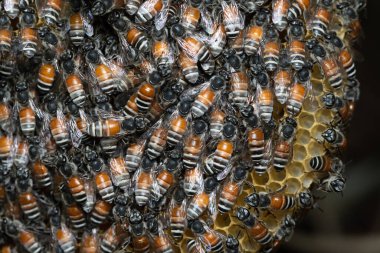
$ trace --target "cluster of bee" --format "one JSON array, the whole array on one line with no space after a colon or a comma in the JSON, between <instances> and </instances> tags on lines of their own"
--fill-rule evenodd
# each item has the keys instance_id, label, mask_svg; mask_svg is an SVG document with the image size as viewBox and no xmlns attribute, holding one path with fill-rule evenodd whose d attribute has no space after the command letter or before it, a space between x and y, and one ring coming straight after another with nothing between
<instances>
[{"instance_id":1,"label":"cluster of bee","mask_svg":"<svg viewBox=\"0 0 380 253\"><path fill-rule=\"evenodd\" d=\"M341 152L347 145L345 134L359 95L359 88L351 46L361 33L359 13L367 4L362 0L110 0L2 0L0 12L0 214L0 252L84 252L174 252L180 247L187 252L245 252L239 242L239 235L246 234L251 241L259 246L259 252L270 252L291 235L296 223L298 211L315 208L313 191L305 189L294 194L287 193L286 186L275 190L256 191L252 176L262 177L269 173L285 173L292 156L300 115L305 101L314 99L312 77L316 71L325 79L322 104L335 115L320 136L311 136L325 148L325 154L310 159L310 172L319 174L311 187L326 192L342 192L345 182ZM216 220L231 215L239 227L239 234L227 233L215 225ZM270 228L263 220L263 214L284 212L287 213L275 228ZM251 194L242 197L242 189L252 189Z\"/></svg>"}]
</instances>

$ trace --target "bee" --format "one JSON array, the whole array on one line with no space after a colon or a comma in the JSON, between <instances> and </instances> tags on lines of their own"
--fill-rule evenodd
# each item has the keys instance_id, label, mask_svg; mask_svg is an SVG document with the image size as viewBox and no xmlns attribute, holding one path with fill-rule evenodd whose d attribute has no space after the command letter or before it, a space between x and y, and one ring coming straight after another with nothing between
<instances>
[{"instance_id":1,"label":"bee","mask_svg":"<svg viewBox=\"0 0 380 253\"><path fill-rule=\"evenodd\" d=\"M360 36L362 32L362 27L361 23L359 19L353 19L350 23L349 21L348 27L347 34L349 38L353 41L356 41Z\"/></svg>"},{"instance_id":2,"label":"bee","mask_svg":"<svg viewBox=\"0 0 380 253\"><path fill-rule=\"evenodd\" d=\"M11 48L13 33L11 29L11 27L3 26L4 27L0 28L0 51L2 55L5 55L10 52ZM8 21L10 22L9 19Z\"/></svg>"},{"instance_id":3,"label":"bee","mask_svg":"<svg viewBox=\"0 0 380 253\"><path fill-rule=\"evenodd\" d=\"M53 117L50 122L50 130L53 137L56 143L57 144L62 148L67 148L70 142L70 136L67 128L66 125L65 119L63 117L57 116L59 117Z\"/></svg>"},{"instance_id":4,"label":"bee","mask_svg":"<svg viewBox=\"0 0 380 253\"><path fill-rule=\"evenodd\" d=\"M169 189L174 185L175 181L174 174L173 174L176 169L177 165L177 161L173 159L169 159L164 166L164 169L159 172L155 177L155 181L152 188L151 189L151 195L154 199L158 200L165 196Z\"/></svg>"},{"instance_id":5,"label":"bee","mask_svg":"<svg viewBox=\"0 0 380 253\"><path fill-rule=\"evenodd\" d=\"M264 155L265 146L264 131L260 128L254 128L248 132L248 146L250 154L251 160L256 163L261 161L263 159Z\"/></svg>"},{"instance_id":6,"label":"bee","mask_svg":"<svg viewBox=\"0 0 380 253\"><path fill-rule=\"evenodd\" d=\"M206 252L202 246L199 242L198 240L192 239L188 239L186 246L187 252L192 253L204 253Z\"/></svg>"},{"instance_id":7,"label":"bee","mask_svg":"<svg viewBox=\"0 0 380 253\"><path fill-rule=\"evenodd\" d=\"M210 37L208 41L208 46L211 54L215 57L219 56L223 50L227 42L227 38L225 29L224 25L219 25L215 32Z\"/></svg>"},{"instance_id":8,"label":"bee","mask_svg":"<svg viewBox=\"0 0 380 253\"><path fill-rule=\"evenodd\" d=\"M5 103L0 103L0 124L2 129L4 130L9 128L10 124L11 115L11 111L7 104Z\"/></svg>"},{"instance_id":9,"label":"bee","mask_svg":"<svg viewBox=\"0 0 380 253\"><path fill-rule=\"evenodd\" d=\"M165 38L158 38L153 42L152 49L152 55L155 61L157 68L162 75L166 76L171 73L170 67L171 69L174 60L172 55L173 53L170 45L167 39L163 36L161 36ZM157 33L161 32L163 31L157 31Z\"/></svg>"},{"instance_id":10,"label":"bee","mask_svg":"<svg viewBox=\"0 0 380 253\"><path fill-rule=\"evenodd\" d=\"M97 200L99 201L96 201L95 205L90 215L90 221L95 225L100 225L104 222L111 212L112 208L112 205L107 201L101 200Z\"/></svg>"},{"instance_id":11,"label":"bee","mask_svg":"<svg viewBox=\"0 0 380 253\"><path fill-rule=\"evenodd\" d=\"M288 30L288 35L290 39L289 46L288 44L289 55L289 59L290 63L295 70L297 71L301 69L305 66L306 62L306 53L305 44L303 40L305 34L304 25L298 20L294 20L290 22L290 26Z\"/></svg>"},{"instance_id":12,"label":"bee","mask_svg":"<svg viewBox=\"0 0 380 253\"><path fill-rule=\"evenodd\" d=\"M188 220L192 220L196 219L202 215L209 205L210 202L214 200L210 199L211 194L215 189L218 185L218 183L215 178L211 177L208 178L204 180L204 190L193 197L190 202L187 211L187 215L186 215Z\"/></svg>"},{"instance_id":13,"label":"bee","mask_svg":"<svg viewBox=\"0 0 380 253\"><path fill-rule=\"evenodd\" d=\"M225 2L227 1L223 1L221 2L223 13L222 11L223 19L223 23L225 27L227 36L228 38L232 39L236 38L240 31L244 28L243 15L239 10L239 9L235 1L229 1L229 3Z\"/></svg>"},{"instance_id":14,"label":"bee","mask_svg":"<svg viewBox=\"0 0 380 253\"><path fill-rule=\"evenodd\" d=\"M126 3L126 11L130 16L135 15L138 10L142 0L127 0Z\"/></svg>"},{"instance_id":15,"label":"bee","mask_svg":"<svg viewBox=\"0 0 380 253\"><path fill-rule=\"evenodd\" d=\"M212 138L217 138L221 136L225 117L226 117L225 113L221 110L220 109L216 109L212 111L210 115L210 134Z\"/></svg>"},{"instance_id":16,"label":"bee","mask_svg":"<svg viewBox=\"0 0 380 253\"><path fill-rule=\"evenodd\" d=\"M247 55L252 55L258 52L259 49L264 37L264 31L263 27L256 24L257 25L253 25L249 26L246 32L244 39L244 50Z\"/></svg>"},{"instance_id":17,"label":"bee","mask_svg":"<svg viewBox=\"0 0 380 253\"><path fill-rule=\"evenodd\" d=\"M72 43L76 46L78 46L82 44L84 40L85 33L84 22L83 18L80 12L76 12L72 14L69 19L69 37Z\"/></svg>"},{"instance_id":18,"label":"bee","mask_svg":"<svg viewBox=\"0 0 380 253\"><path fill-rule=\"evenodd\" d=\"M253 215L245 208L239 207L237 211L236 215L239 220L244 223L250 236L261 245L266 245L270 244L273 240L273 237L266 226L262 223Z\"/></svg>"},{"instance_id":19,"label":"bee","mask_svg":"<svg viewBox=\"0 0 380 253\"><path fill-rule=\"evenodd\" d=\"M143 206L146 205L149 199L151 190L153 183L153 179L150 171L153 164L153 161L152 161L147 158L145 158L142 162L142 167L136 172L135 191L135 198L136 202L139 206Z\"/></svg>"},{"instance_id":20,"label":"bee","mask_svg":"<svg viewBox=\"0 0 380 253\"><path fill-rule=\"evenodd\" d=\"M285 69L280 69L275 75L273 79L274 80L275 94L279 103L284 104L287 100L289 96L292 79L291 73L289 70Z\"/></svg>"},{"instance_id":21,"label":"bee","mask_svg":"<svg viewBox=\"0 0 380 253\"><path fill-rule=\"evenodd\" d=\"M179 56L178 62L179 64L183 75L187 81L193 84L196 83L199 77L199 70L197 64L197 62L192 59L183 52L181 52Z\"/></svg>"},{"instance_id":22,"label":"bee","mask_svg":"<svg viewBox=\"0 0 380 253\"><path fill-rule=\"evenodd\" d=\"M151 240L153 245L152 245L157 253L173 253L174 251L169 239L156 219L151 219L147 221L147 226L150 232L150 234Z\"/></svg>"},{"instance_id":23,"label":"bee","mask_svg":"<svg viewBox=\"0 0 380 253\"><path fill-rule=\"evenodd\" d=\"M181 240L183 237L185 229L186 223L186 195L183 189L184 188L178 188L175 193L169 209L170 221L170 230L172 237L176 240Z\"/></svg>"},{"instance_id":24,"label":"bee","mask_svg":"<svg viewBox=\"0 0 380 253\"><path fill-rule=\"evenodd\" d=\"M294 0L288 10L287 15L287 19L292 21L293 20L300 18L302 18L305 13L309 11L311 6L310 1L311 0Z\"/></svg>"},{"instance_id":25,"label":"bee","mask_svg":"<svg viewBox=\"0 0 380 253\"><path fill-rule=\"evenodd\" d=\"M280 171L284 170L289 161L290 155L291 157L292 146L288 141L284 140L278 140L275 146L274 151L273 165L276 171Z\"/></svg>"},{"instance_id":26,"label":"bee","mask_svg":"<svg viewBox=\"0 0 380 253\"><path fill-rule=\"evenodd\" d=\"M19 242L26 251L32 253L38 253L43 252L43 248L41 244L36 236L36 235L29 231L22 229L19 232L17 237Z\"/></svg>"},{"instance_id":27,"label":"bee","mask_svg":"<svg viewBox=\"0 0 380 253\"><path fill-rule=\"evenodd\" d=\"M333 173L338 174L342 173L344 166L342 160L337 157L332 157L326 154L325 155L312 157L309 162L309 164L312 170L318 172L329 172Z\"/></svg>"},{"instance_id":28,"label":"bee","mask_svg":"<svg viewBox=\"0 0 380 253\"><path fill-rule=\"evenodd\" d=\"M40 187L46 188L51 186L53 182L52 183L52 178L50 173L47 167L40 161L36 161L33 165L33 174L35 179L37 183Z\"/></svg>"},{"instance_id":29,"label":"bee","mask_svg":"<svg viewBox=\"0 0 380 253\"><path fill-rule=\"evenodd\" d=\"M244 41L245 33L242 31L240 31L236 38L232 41L231 45L231 49L233 49L236 53L237 55L241 55L243 54L245 49L244 48Z\"/></svg>"},{"instance_id":30,"label":"bee","mask_svg":"<svg viewBox=\"0 0 380 253\"><path fill-rule=\"evenodd\" d=\"M288 25L287 16L289 10L291 6L289 0L277 0L272 3L272 19L273 23L279 31L283 31L287 26Z\"/></svg>"},{"instance_id":31,"label":"bee","mask_svg":"<svg viewBox=\"0 0 380 253\"><path fill-rule=\"evenodd\" d=\"M100 248L102 252L109 253L115 252L115 251L119 245L127 236L127 234L123 229L119 223L114 223L103 233L102 238L100 241Z\"/></svg>"},{"instance_id":32,"label":"bee","mask_svg":"<svg viewBox=\"0 0 380 253\"><path fill-rule=\"evenodd\" d=\"M191 6L192 5L186 5L184 8L184 10L181 19L181 23L185 29L187 29L191 31L195 30L198 24L201 17L201 13L199 9L199 8Z\"/></svg>"},{"instance_id":33,"label":"bee","mask_svg":"<svg viewBox=\"0 0 380 253\"><path fill-rule=\"evenodd\" d=\"M72 100L77 106L82 107L84 104L86 100L86 94L81 80L78 75L77 75L73 73L66 77L65 82L67 89Z\"/></svg>"},{"instance_id":34,"label":"bee","mask_svg":"<svg viewBox=\"0 0 380 253\"><path fill-rule=\"evenodd\" d=\"M5 135L4 135L0 137L0 160L4 161L4 160L8 159L11 155L13 142L13 138L9 136Z\"/></svg>"},{"instance_id":35,"label":"bee","mask_svg":"<svg viewBox=\"0 0 380 253\"><path fill-rule=\"evenodd\" d=\"M75 200L75 201L81 205L83 205L85 204L87 200L87 196L85 188L85 184L84 182L79 176L73 175L67 180L67 184L70 192Z\"/></svg>"},{"instance_id":36,"label":"bee","mask_svg":"<svg viewBox=\"0 0 380 253\"><path fill-rule=\"evenodd\" d=\"M148 156L152 159L159 157L165 148L167 140L168 134L167 130L163 128L158 128L153 131L153 132L149 140L148 145L146 152Z\"/></svg>"},{"instance_id":37,"label":"bee","mask_svg":"<svg viewBox=\"0 0 380 253\"><path fill-rule=\"evenodd\" d=\"M230 78L231 88L232 104L235 105L240 108L244 107L248 99L249 79L246 73L242 71L238 72L232 73Z\"/></svg>"},{"instance_id":38,"label":"bee","mask_svg":"<svg viewBox=\"0 0 380 253\"><path fill-rule=\"evenodd\" d=\"M226 253L239 253L239 243L238 239L233 237L234 236L228 235L227 239L226 240Z\"/></svg>"},{"instance_id":39,"label":"bee","mask_svg":"<svg viewBox=\"0 0 380 253\"><path fill-rule=\"evenodd\" d=\"M272 90L269 86L268 77L267 75L263 73L258 76L258 81L260 85L258 87L258 93L257 100L259 108L259 115L262 120L267 123L271 120L272 116L274 101L274 95Z\"/></svg>"},{"instance_id":40,"label":"bee","mask_svg":"<svg viewBox=\"0 0 380 253\"><path fill-rule=\"evenodd\" d=\"M148 83L144 83L146 84L141 85L137 93L136 102L137 107L140 113L146 113L149 109L153 100L155 95L155 91L154 87L150 84Z\"/></svg>"},{"instance_id":41,"label":"bee","mask_svg":"<svg viewBox=\"0 0 380 253\"><path fill-rule=\"evenodd\" d=\"M293 195L289 195L276 192L277 193L269 194L265 192L260 192L262 193L253 193L249 195L245 198L245 202L250 206L256 208L265 209L269 209L273 211L282 210L286 210L290 209L294 207L296 203L296 199Z\"/></svg>"},{"instance_id":42,"label":"bee","mask_svg":"<svg viewBox=\"0 0 380 253\"><path fill-rule=\"evenodd\" d=\"M321 181L318 189L327 192L341 192L343 191L345 186L346 180L341 174L333 174L326 178Z\"/></svg>"},{"instance_id":43,"label":"bee","mask_svg":"<svg viewBox=\"0 0 380 253\"><path fill-rule=\"evenodd\" d=\"M296 82L295 82L291 88L290 90L290 94L288 99L286 102L286 109L287 113L293 117L294 117L298 116L301 111L302 106L307 94L307 90L304 84Z\"/></svg>"},{"instance_id":44,"label":"bee","mask_svg":"<svg viewBox=\"0 0 380 253\"><path fill-rule=\"evenodd\" d=\"M112 203L115 197L115 193L114 188L112 183L111 178L108 173L103 171L104 172L100 172L95 175L95 182L96 188L99 193L99 194L103 200L109 203Z\"/></svg>"},{"instance_id":45,"label":"bee","mask_svg":"<svg viewBox=\"0 0 380 253\"><path fill-rule=\"evenodd\" d=\"M280 44L278 40L278 32L274 26L268 26L266 31L265 42L263 48L263 59L265 67L268 71L272 72L277 69L278 65L279 65L280 51Z\"/></svg>"},{"instance_id":46,"label":"bee","mask_svg":"<svg viewBox=\"0 0 380 253\"><path fill-rule=\"evenodd\" d=\"M132 236L132 244L133 250L134 252L143 253L148 253L150 248L150 242L148 237L145 233L144 228L143 217L141 213L137 210L136 209L132 209L130 214L129 219L130 228Z\"/></svg>"},{"instance_id":47,"label":"bee","mask_svg":"<svg viewBox=\"0 0 380 253\"><path fill-rule=\"evenodd\" d=\"M187 129L187 122L185 118L181 115L177 115L172 118L169 124L170 125L169 128L168 134L167 141L170 146L174 146L178 144L181 140Z\"/></svg>"},{"instance_id":48,"label":"bee","mask_svg":"<svg viewBox=\"0 0 380 253\"><path fill-rule=\"evenodd\" d=\"M55 68L52 64L48 63L43 63L40 67L38 73L37 88L39 92L43 95L47 94L52 88L56 77L56 72Z\"/></svg>"},{"instance_id":49,"label":"bee","mask_svg":"<svg viewBox=\"0 0 380 253\"><path fill-rule=\"evenodd\" d=\"M47 0L45 7L44 6L42 17L44 18L47 25L53 25L58 23L61 13L63 4L61 0Z\"/></svg>"},{"instance_id":50,"label":"bee","mask_svg":"<svg viewBox=\"0 0 380 253\"><path fill-rule=\"evenodd\" d=\"M36 117L35 113L32 108L28 107L24 107L19 111L19 115L20 125L22 131L24 135L29 136L33 135L34 132L36 127Z\"/></svg>"},{"instance_id":51,"label":"bee","mask_svg":"<svg viewBox=\"0 0 380 253\"><path fill-rule=\"evenodd\" d=\"M33 193L29 192L23 192L19 194L18 198L20 205L21 208L24 214L27 218L29 220L39 220L41 216L41 212L38 204L36 196Z\"/></svg>"},{"instance_id":52,"label":"bee","mask_svg":"<svg viewBox=\"0 0 380 253\"><path fill-rule=\"evenodd\" d=\"M298 199L297 203L299 207L305 209L309 209L313 208L314 202L313 195L309 192L311 191L303 191L298 194Z\"/></svg>"},{"instance_id":53,"label":"bee","mask_svg":"<svg viewBox=\"0 0 380 253\"><path fill-rule=\"evenodd\" d=\"M63 253L74 253L76 250L76 240L74 235L63 223L62 226L56 230L55 235L55 237L59 246Z\"/></svg>"},{"instance_id":54,"label":"bee","mask_svg":"<svg viewBox=\"0 0 380 253\"><path fill-rule=\"evenodd\" d=\"M205 225L200 221L199 220L195 220L192 224L191 226L191 230L194 234L196 238L198 238L205 247L210 249L212 253L213 252L224 252L223 246L223 239L221 235L214 230Z\"/></svg>"},{"instance_id":55,"label":"bee","mask_svg":"<svg viewBox=\"0 0 380 253\"><path fill-rule=\"evenodd\" d=\"M134 172L139 166L142 159L144 153L144 149L145 145L142 143L132 143L127 149L126 155L125 158L125 163L129 172Z\"/></svg>"},{"instance_id":56,"label":"bee","mask_svg":"<svg viewBox=\"0 0 380 253\"><path fill-rule=\"evenodd\" d=\"M202 173L198 167L194 167L196 168L187 169L185 170L184 181L184 190L187 196L192 197L201 189L201 183L203 183L203 177Z\"/></svg>"},{"instance_id":57,"label":"bee","mask_svg":"<svg viewBox=\"0 0 380 253\"><path fill-rule=\"evenodd\" d=\"M37 50L38 39L37 35L37 31L35 28L29 27L24 27L20 30L21 42L21 49L23 53L27 58L31 58L36 54Z\"/></svg>"},{"instance_id":58,"label":"bee","mask_svg":"<svg viewBox=\"0 0 380 253\"><path fill-rule=\"evenodd\" d=\"M313 34L316 38L325 36L329 27L331 16L330 9L332 2L331 0L326 0L328 1L322 1L320 5L315 10L311 24L311 29Z\"/></svg>"},{"instance_id":59,"label":"bee","mask_svg":"<svg viewBox=\"0 0 380 253\"><path fill-rule=\"evenodd\" d=\"M115 78L112 71L109 66L108 66L104 63L101 62L101 57L99 52L94 49L91 50L86 53L86 58L89 63L93 65L93 74L101 89L104 93L108 95L113 93L116 87L118 82L117 78Z\"/></svg>"},{"instance_id":60,"label":"bee","mask_svg":"<svg viewBox=\"0 0 380 253\"><path fill-rule=\"evenodd\" d=\"M214 103L217 97L218 93L215 93L224 87L225 83L224 79L219 76L215 76L211 78L209 87L208 85L200 91L193 104L191 109L192 115L196 118L198 118L204 115L210 108Z\"/></svg>"},{"instance_id":61,"label":"bee","mask_svg":"<svg viewBox=\"0 0 380 253\"><path fill-rule=\"evenodd\" d=\"M207 124L203 120L199 120L194 122L194 134L189 135L189 137L185 140L184 144L183 153L183 167L186 169L195 168L197 163L198 163L205 141L202 135L207 131Z\"/></svg>"},{"instance_id":62,"label":"bee","mask_svg":"<svg viewBox=\"0 0 380 253\"><path fill-rule=\"evenodd\" d=\"M211 175L219 173L225 169L229 164L230 160L231 160L234 149L234 146L232 142L228 140L220 140L217 145L215 152L211 156L207 158L206 162L205 171L206 174Z\"/></svg>"},{"instance_id":63,"label":"bee","mask_svg":"<svg viewBox=\"0 0 380 253\"><path fill-rule=\"evenodd\" d=\"M294 232L294 227L295 229L296 223L295 221L290 215L286 215L280 225L274 236L275 238L275 240L282 241L282 240L289 241L292 236Z\"/></svg>"},{"instance_id":64,"label":"bee","mask_svg":"<svg viewBox=\"0 0 380 253\"><path fill-rule=\"evenodd\" d=\"M12 19L14 19L19 15L20 11L20 3L18 3L22 1L14 0L5 0L2 5L4 5L4 10L8 16Z\"/></svg>"},{"instance_id":65,"label":"bee","mask_svg":"<svg viewBox=\"0 0 380 253\"><path fill-rule=\"evenodd\" d=\"M96 16L103 15L109 12L114 9L119 9L124 8L125 4L125 1L117 0L112 0L108 1L102 0L94 0L91 7L91 13Z\"/></svg>"},{"instance_id":66,"label":"bee","mask_svg":"<svg viewBox=\"0 0 380 253\"><path fill-rule=\"evenodd\" d=\"M127 118L131 118L135 116L139 113L139 110L136 102L137 94L133 94L128 100L126 104L123 109L124 113L126 117Z\"/></svg>"},{"instance_id":67,"label":"bee","mask_svg":"<svg viewBox=\"0 0 380 253\"><path fill-rule=\"evenodd\" d=\"M247 170L244 168L240 166L236 168L231 177L223 186L220 193L218 204L218 209L220 213L226 213L230 211L236 203L237 199L241 192L243 183L246 178L247 174Z\"/></svg>"},{"instance_id":68,"label":"bee","mask_svg":"<svg viewBox=\"0 0 380 253\"><path fill-rule=\"evenodd\" d=\"M8 57L4 58L4 56L2 60L0 63L0 77L4 78L5 79L9 79L14 72L16 62L14 56L12 55L8 55Z\"/></svg>"},{"instance_id":69,"label":"bee","mask_svg":"<svg viewBox=\"0 0 380 253\"><path fill-rule=\"evenodd\" d=\"M321 135L325 141L326 140L333 148L338 148L345 149L347 146L347 140L345 136L342 132L338 130L333 128L328 128L330 129L325 130Z\"/></svg>"},{"instance_id":70,"label":"bee","mask_svg":"<svg viewBox=\"0 0 380 253\"><path fill-rule=\"evenodd\" d=\"M82 237L80 252L83 253L96 253L98 252L99 242L98 233L96 229L92 229L91 231L85 233Z\"/></svg>"},{"instance_id":71,"label":"bee","mask_svg":"<svg viewBox=\"0 0 380 253\"><path fill-rule=\"evenodd\" d=\"M81 230L86 227L86 217L82 209L77 204L73 203L66 206L66 213L74 230Z\"/></svg>"},{"instance_id":72,"label":"bee","mask_svg":"<svg viewBox=\"0 0 380 253\"><path fill-rule=\"evenodd\" d=\"M145 23L153 19L157 14L157 13L161 11L164 6L164 4L162 0L147 0L141 4L136 14L136 22L139 23Z\"/></svg>"},{"instance_id":73,"label":"bee","mask_svg":"<svg viewBox=\"0 0 380 253\"><path fill-rule=\"evenodd\" d=\"M113 158L112 157L109 163L110 165L110 169L112 180L116 187L120 188L121 189L125 192L129 191L130 183L130 176L124 158L121 156Z\"/></svg>"}]
</instances>

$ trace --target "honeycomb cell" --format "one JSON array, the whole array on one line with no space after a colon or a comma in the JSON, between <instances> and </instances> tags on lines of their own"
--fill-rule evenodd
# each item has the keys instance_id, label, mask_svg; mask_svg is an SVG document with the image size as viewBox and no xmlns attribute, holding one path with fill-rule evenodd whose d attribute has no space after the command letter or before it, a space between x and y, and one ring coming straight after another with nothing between
<instances>
[{"instance_id":1,"label":"honeycomb cell","mask_svg":"<svg viewBox=\"0 0 380 253\"><path fill-rule=\"evenodd\" d=\"M254 171L253 176L253 181L255 185L264 185L268 182L269 178L269 175L267 173L261 174L255 173Z\"/></svg>"},{"instance_id":2,"label":"honeycomb cell","mask_svg":"<svg viewBox=\"0 0 380 253\"><path fill-rule=\"evenodd\" d=\"M323 144L316 141L317 140L312 140L308 146L308 153L310 157L323 155L325 152L325 148Z\"/></svg>"},{"instance_id":3,"label":"honeycomb cell","mask_svg":"<svg viewBox=\"0 0 380 253\"><path fill-rule=\"evenodd\" d=\"M323 84L319 81L317 81L313 80L312 83L312 90L311 95L315 97L320 96L322 93L323 95Z\"/></svg>"},{"instance_id":4,"label":"honeycomb cell","mask_svg":"<svg viewBox=\"0 0 380 253\"><path fill-rule=\"evenodd\" d=\"M272 214L267 214L269 215L265 215L265 218L264 216L263 220L268 229L273 230L279 225L277 219L277 217L276 216Z\"/></svg>"},{"instance_id":5,"label":"honeycomb cell","mask_svg":"<svg viewBox=\"0 0 380 253\"><path fill-rule=\"evenodd\" d=\"M271 180L276 181L283 181L285 179L286 175L286 170L279 171L275 170L272 166L271 169L269 171L269 175Z\"/></svg>"},{"instance_id":6,"label":"honeycomb cell","mask_svg":"<svg viewBox=\"0 0 380 253\"><path fill-rule=\"evenodd\" d=\"M293 159L296 161L301 161L305 159L307 155L307 152L305 147L297 144L298 145L294 145L293 150Z\"/></svg>"},{"instance_id":7,"label":"honeycomb cell","mask_svg":"<svg viewBox=\"0 0 380 253\"><path fill-rule=\"evenodd\" d=\"M215 225L216 227L220 227L221 228L230 226L231 222L231 218L230 218L229 214L221 214L219 212L215 221Z\"/></svg>"},{"instance_id":8,"label":"honeycomb cell","mask_svg":"<svg viewBox=\"0 0 380 253\"><path fill-rule=\"evenodd\" d=\"M323 131L325 131L327 127L326 126L321 124L316 124L318 125L314 125L311 130L311 137L316 139L318 140L322 140L322 139L321 135Z\"/></svg>"},{"instance_id":9,"label":"honeycomb cell","mask_svg":"<svg viewBox=\"0 0 380 253\"><path fill-rule=\"evenodd\" d=\"M301 177L299 176L303 175L304 169L304 165L300 162L292 162L286 169L287 172L290 176L295 177Z\"/></svg>"},{"instance_id":10,"label":"honeycomb cell","mask_svg":"<svg viewBox=\"0 0 380 253\"><path fill-rule=\"evenodd\" d=\"M301 180L302 184L303 187L306 188L310 188L310 187L314 180L314 176L312 175L315 173L308 173L304 175L303 175L300 180Z\"/></svg>"},{"instance_id":11,"label":"honeycomb cell","mask_svg":"<svg viewBox=\"0 0 380 253\"><path fill-rule=\"evenodd\" d=\"M310 136L309 131L303 129L299 129L297 132L296 137L297 142L304 145L308 144L310 141Z\"/></svg>"},{"instance_id":12,"label":"honeycomb cell","mask_svg":"<svg viewBox=\"0 0 380 253\"><path fill-rule=\"evenodd\" d=\"M272 182L268 184L267 187L267 191L271 192L275 192L282 188L282 184L276 182Z\"/></svg>"},{"instance_id":13,"label":"honeycomb cell","mask_svg":"<svg viewBox=\"0 0 380 253\"><path fill-rule=\"evenodd\" d=\"M319 107L319 106L318 102L316 98L308 98L310 99L306 99L304 103L302 109L303 107L303 111L311 113L314 113Z\"/></svg>"},{"instance_id":14,"label":"honeycomb cell","mask_svg":"<svg viewBox=\"0 0 380 253\"><path fill-rule=\"evenodd\" d=\"M300 127L302 127L308 129L312 127L314 123L315 119L314 121L314 116L310 114L302 113L299 117L299 123Z\"/></svg>"},{"instance_id":15,"label":"honeycomb cell","mask_svg":"<svg viewBox=\"0 0 380 253\"><path fill-rule=\"evenodd\" d=\"M285 185L287 186L286 189L286 193L291 194L296 194L300 189L302 184L301 183L297 178L290 178L286 180Z\"/></svg>"},{"instance_id":16,"label":"honeycomb cell","mask_svg":"<svg viewBox=\"0 0 380 253\"><path fill-rule=\"evenodd\" d=\"M315 117L317 121L318 122L326 124L326 125L330 123L333 118L331 111L324 109L320 109L316 112L315 116L316 115Z\"/></svg>"}]
</instances>

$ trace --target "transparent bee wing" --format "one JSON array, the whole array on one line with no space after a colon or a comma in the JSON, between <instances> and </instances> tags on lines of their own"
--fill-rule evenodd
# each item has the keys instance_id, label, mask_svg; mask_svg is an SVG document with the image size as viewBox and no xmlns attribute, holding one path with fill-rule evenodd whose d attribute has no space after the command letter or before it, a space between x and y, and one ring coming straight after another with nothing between
<instances>
[{"instance_id":1,"label":"transparent bee wing","mask_svg":"<svg viewBox=\"0 0 380 253\"><path fill-rule=\"evenodd\" d=\"M232 169L232 167L233 167L231 163L224 169L224 170L217 175L217 180L220 181L224 180L230 173Z\"/></svg>"},{"instance_id":2,"label":"transparent bee wing","mask_svg":"<svg viewBox=\"0 0 380 253\"><path fill-rule=\"evenodd\" d=\"M223 21L227 27L227 25L235 25L237 29L241 30L242 29L244 28L244 19L243 14L239 11L239 7L238 6L234 0L233 0L228 3L226 1L222 1L221 4L223 12Z\"/></svg>"},{"instance_id":3,"label":"transparent bee wing","mask_svg":"<svg viewBox=\"0 0 380 253\"><path fill-rule=\"evenodd\" d=\"M169 8L171 0L163 0L163 6L160 12L155 16L155 21L154 19L155 26L157 30L160 30L164 28L168 17Z\"/></svg>"},{"instance_id":4,"label":"transparent bee wing","mask_svg":"<svg viewBox=\"0 0 380 253\"><path fill-rule=\"evenodd\" d=\"M204 30L204 31L210 35L215 33L216 30L218 25L217 19L218 18L214 16L206 9L202 8L201 10L201 14L200 25Z\"/></svg>"},{"instance_id":5,"label":"transparent bee wing","mask_svg":"<svg viewBox=\"0 0 380 253\"><path fill-rule=\"evenodd\" d=\"M85 34L90 37L92 37L94 34L94 28L91 23L93 18L91 11L89 9L85 9L81 14L81 15L83 22Z\"/></svg>"},{"instance_id":6,"label":"transparent bee wing","mask_svg":"<svg viewBox=\"0 0 380 253\"><path fill-rule=\"evenodd\" d=\"M82 132L79 130L75 120L73 117L70 117L70 118L67 124L68 124L69 131L71 139L73 146L77 148L80 146L81 142L81 140L83 136Z\"/></svg>"}]
</instances>

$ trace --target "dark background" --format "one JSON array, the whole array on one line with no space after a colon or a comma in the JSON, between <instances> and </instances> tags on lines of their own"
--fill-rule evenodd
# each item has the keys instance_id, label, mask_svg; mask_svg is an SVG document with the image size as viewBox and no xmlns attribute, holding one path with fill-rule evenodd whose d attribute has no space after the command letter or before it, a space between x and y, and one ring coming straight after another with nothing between
<instances>
[{"instance_id":1,"label":"dark background","mask_svg":"<svg viewBox=\"0 0 380 253\"><path fill-rule=\"evenodd\" d=\"M368 0L367 9L363 16L364 37L356 47L364 60L356 63L358 71L358 78L361 83L361 93L349 134L349 148L347 154L347 171L348 179L344 195L336 194L330 194L324 199L320 201L320 205L324 212L317 210L311 211L298 225L292 240L281 248L278 252L307 253L380 253L380 137L380 49L380 0Z\"/></svg>"}]
</instances>

